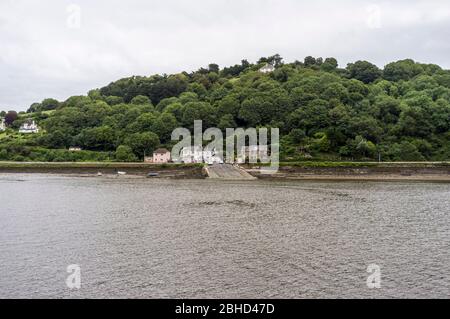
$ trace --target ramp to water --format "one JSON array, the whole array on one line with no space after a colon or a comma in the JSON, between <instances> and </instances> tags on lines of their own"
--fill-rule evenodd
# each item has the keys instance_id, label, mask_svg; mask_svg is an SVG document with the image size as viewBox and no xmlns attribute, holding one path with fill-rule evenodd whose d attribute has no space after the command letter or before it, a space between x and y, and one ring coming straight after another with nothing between
<instances>
[{"instance_id":1,"label":"ramp to water","mask_svg":"<svg viewBox=\"0 0 450 319\"><path fill-rule=\"evenodd\" d=\"M216 165L208 166L206 169L209 178L214 179L239 180L253 180L257 178L240 168L229 164L214 164Z\"/></svg>"}]
</instances>

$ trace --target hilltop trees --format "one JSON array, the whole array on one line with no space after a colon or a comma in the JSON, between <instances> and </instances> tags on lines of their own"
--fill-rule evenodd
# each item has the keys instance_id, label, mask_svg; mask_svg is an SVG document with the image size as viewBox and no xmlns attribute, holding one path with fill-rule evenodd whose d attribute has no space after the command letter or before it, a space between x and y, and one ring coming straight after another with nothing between
<instances>
[{"instance_id":1,"label":"hilltop trees","mask_svg":"<svg viewBox=\"0 0 450 319\"><path fill-rule=\"evenodd\" d=\"M135 97L139 95L147 96L153 104L158 104L162 99L166 98L176 96L183 92L187 89L187 80L185 76L181 74L182 75L164 76L157 75L150 77L134 77L122 79L112 83L100 90L101 95L106 96L122 97L125 102L129 103Z\"/></svg>"},{"instance_id":2,"label":"hilltop trees","mask_svg":"<svg viewBox=\"0 0 450 319\"><path fill-rule=\"evenodd\" d=\"M90 91L87 96L73 96L62 102L50 99L31 105L28 114L5 113L7 125L17 127L29 117L38 120L42 133L22 139L11 137L0 139L0 152L5 159L19 159L79 160L74 156L54 152L76 145L93 152L95 158L112 158L122 161L141 159L160 145L171 148L171 132L177 127L186 127L192 131L194 120L203 120L203 128L218 127L222 129L240 127L280 127L282 160L326 159L378 159L378 152L384 160L449 160L450 153L450 72L432 64L421 64L411 60L404 60L390 63L382 70L370 62L358 61L342 69L335 58L306 57L303 62L285 63L280 55L260 58L255 65L243 59L240 64L222 68L213 63L194 72L171 75L135 76L118 80L102 88ZM262 63L272 63L277 67L273 73L264 74L258 71Z\"/></svg>"},{"instance_id":3,"label":"hilltop trees","mask_svg":"<svg viewBox=\"0 0 450 319\"><path fill-rule=\"evenodd\" d=\"M391 63L390 63L385 67L383 76L386 80L395 82L401 80L409 80L418 75L424 71L423 67L410 59L400 61Z\"/></svg>"},{"instance_id":4,"label":"hilltop trees","mask_svg":"<svg viewBox=\"0 0 450 319\"><path fill-rule=\"evenodd\" d=\"M279 54L275 54L275 55L267 57L263 57L259 59L257 63L259 64L268 63L273 65L276 67L278 67L282 65L282 61L283 59Z\"/></svg>"},{"instance_id":5,"label":"hilltop trees","mask_svg":"<svg viewBox=\"0 0 450 319\"><path fill-rule=\"evenodd\" d=\"M338 67L338 61L334 58L326 58L323 64L321 65L321 69L326 72L331 72L337 69Z\"/></svg>"},{"instance_id":6,"label":"hilltop trees","mask_svg":"<svg viewBox=\"0 0 450 319\"><path fill-rule=\"evenodd\" d=\"M367 84L371 83L381 77L382 73L380 69L375 65L369 62L365 61L358 61L347 66L347 70L349 73L350 77L361 81Z\"/></svg>"},{"instance_id":7,"label":"hilltop trees","mask_svg":"<svg viewBox=\"0 0 450 319\"><path fill-rule=\"evenodd\" d=\"M230 67L226 67L222 70L221 75L224 77L232 77L240 75L244 70L245 70L252 66L251 65L247 60L242 60L240 65L238 64Z\"/></svg>"},{"instance_id":8,"label":"hilltop trees","mask_svg":"<svg viewBox=\"0 0 450 319\"><path fill-rule=\"evenodd\" d=\"M29 108L27 111L27 113L39 112L44 111L54 110L59 107L60 103L56 99L48 98L49 99L45 99L40 103L33 103Z\"/></svg>"}]
</instances>

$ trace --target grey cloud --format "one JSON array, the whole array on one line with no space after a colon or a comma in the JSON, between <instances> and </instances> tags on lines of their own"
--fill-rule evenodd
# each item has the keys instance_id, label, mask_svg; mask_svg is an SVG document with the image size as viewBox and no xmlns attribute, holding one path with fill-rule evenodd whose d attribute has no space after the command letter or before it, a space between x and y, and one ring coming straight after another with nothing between
<instances>
[{"instance_id":1,"label":"grey cloud","mask_svg":"<svg viewBox=\"0 0 450 319\"><path fill-rule=\"evenodd\" d=\"M224 66L237 63L243 58L254 61L261 56L279 53L289 62L308 55L337 57L341 66L359 59L365 59L382 66L388 62L407 57L449 68L450 2L441 0L431 1L371 1L349 0L340 1L248 0L241 1L211 0L184 1L180 0L153 1L85 0L62 1L58 0L2 0L0 7L0 109L12 109L25 110L31 103L47 97L53 97L63 100L71 95L84 94L91 88L100 87L122 77L133 75L146 75L194 70L211 62ZM81 28L67 27L68 12L66 8L73 3L81 8Z\"/></svg>"}]
</instances>

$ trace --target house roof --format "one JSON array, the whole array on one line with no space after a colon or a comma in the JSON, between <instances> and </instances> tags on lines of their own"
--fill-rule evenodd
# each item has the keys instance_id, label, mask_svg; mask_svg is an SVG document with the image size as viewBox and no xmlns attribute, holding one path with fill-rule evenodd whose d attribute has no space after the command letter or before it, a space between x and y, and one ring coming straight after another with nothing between
<instances>
[{"instance_id":1,"label":"house roof","mask_svg":"<svg viewBox=\"0 0 450 319\"><path fill-rule=\"evenodd\" d=\"M269 63L267 63L262 67L261 66L260 70L263 69L275 69L274 65Z\"/></svg>"},{"instance_id":2,"label":"house roof","mask_svg":"<svg viewBox=\"0 0 450 319\"><path fill-rule=\"evenodd\" d=\"M154 154L164 154L169 152L170 151L165 148L160 148L156 150L155 149Z\"/></svg>"}]
</instances>

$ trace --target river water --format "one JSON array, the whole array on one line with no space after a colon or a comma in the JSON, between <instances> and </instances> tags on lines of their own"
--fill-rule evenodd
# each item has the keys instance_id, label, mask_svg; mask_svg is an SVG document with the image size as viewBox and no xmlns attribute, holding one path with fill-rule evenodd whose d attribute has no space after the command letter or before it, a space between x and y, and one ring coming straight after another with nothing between
<instances>
[{"instance_id":1,"label":"river water","mask_svg":"<svg viewBox=\"0 0 450 319\"><path fill-rule=\"evenodd\" d=\"M432 298L448 298L450 294L450 184L383 182L282 182L266 181L226 182L202 180L177 180L110 178L86 178L49 175L15 175L0 175L0 298L315 298ZM81 270L81 288L71 290L66 285L67 265L78 265ZM380 288L369 289L367 285L367 267L372 264L378 265L380 272Z\"/></svg>"}]
</instances>

